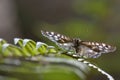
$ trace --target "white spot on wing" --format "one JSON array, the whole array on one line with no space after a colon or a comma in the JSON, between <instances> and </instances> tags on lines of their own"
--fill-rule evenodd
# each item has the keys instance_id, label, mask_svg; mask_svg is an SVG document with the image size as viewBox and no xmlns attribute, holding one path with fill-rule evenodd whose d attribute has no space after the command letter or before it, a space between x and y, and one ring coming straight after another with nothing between
<instances>
[{"instance_id":1,"label":"white spot on wing","mask_svg":"<svg viewBox=\"0 0 120 80\"><path fill-rule=\"evenodd\" d=\"M66 36L63 38L68 39Z\"/></svg>"},{"instance_id":2,"label":"white spot on wing","mask_svg":"<svg viewBox=\"0 0 120 80\"><path fill-rule=\"evenodd\" d=\"M105 46L107 45L103 43L102 42L102 46L106 47Z\"/></svg>"},{"instance_id":3,"label":"white spot on wing","mask_svg":"<svg viewBox=\"0 0 120 80\"><path fill-rule=\"evenodd\" d=\"M98 47L102 49L103 47L104 46L100 46Z\"/></svg>"},{"instance_id":4,"label":"white spot on wing","mask_svg":"<svg viewBox=\"0 0 120 80\"><path fill-rule=\"evenodd\" d=\"M99 44L100 43L96 43L97 47Z\"/></svg>"},{"instance_id":5,"label":"white spot on wing","mask_svg":"<svg viewBox=\"0 0 120 80\"><path fill-rule=\"evenodd\" d=\"M51 35L54 35L54 32L51 32Z\"/></svg>"},{"instance_id":6,"label":"white spot on wing","mask_svg":"<svg viewBox=\"0 0 120 80\"><path fill-rule=\"evenodd\" d=\"M92 49L95 49L97 47L93 46Z\"/></svg>"},{"instance_id":7,"label":"white spot on wing","mask_svg":"<svg viewBox=\"0 0 120 80\"><path fill-rule=\"evenodd\" d=\"M67 46L70 44L65 43L62 45Z\"/></svg>"},{"instance_id":8,"label":"white spot on wing","mask_svg":"<svg viewBox=\"0 0 120 80\"><path fill-rule=\"evenodd\" d=\"M50 37L53 35L49 34Z\"/></svg>"},{"instance_id":9,"label":"white spot on wing","mask_svg":"<svg viewBox=\"0 0 120 80\"><path fill-rule=\"evenodd\" d=\"M91 42L88 42L88 45L91 45Z\"/></svg>"},{"instance_id":10,"label":"white spot on wing","mask_svg":"<svg viewBox=\"0 0 120 80\"><path fill-rule=\"evenodd\" d=\"M55 40L58 40L58 36L54 36Z\"/></svg>"},{"instance_id":11,"label":"white spot on wing","mask_svg":"<svg viewBox=\"0 0 120 80\"><path fill-rule=\"evenodd\" d=\"M109 46L108 44L108 48L111 48L110 44Z\"/></svg>"},{"instance_id":12,"label":"white spot on wing","mask_svg":"<svg viewBox=\"0 0 120 80\"><path fill-rule=\"evenodd\" d=\"M88 52L93 53L93 50L88 50Z\"/></svg>"},{"instance_id":13,"label":"white spot on wing","mask_svg":"<svg viewBox=\"0 0 120 80\"><path fill-rule=\"evenodd\" d=\"M61 38L64 38L63 34L62 36L61 34Z\"/></svg>"},{"instance_id":14,"label":"white spot on wing","mask_svg":"<svg viewBox=\"0 0 120 80\"><path fill-rule=\"evenodd\" d=\"M95 45L93 41L91 44L94 45Z\"/></svg>"},{"instance_id":15,"label":"white spot on wing","mask_svg":"<svg viewBox=\"0 0 120 80\"><path fill-rule=\"evenodd\" d=\"M60 34L57 34L58 37L60 37Z\"/></svg>"},{"instance_id":16,"label":"white spot on wing","mask_svg":"<svg viewBox=\"0 0 120 80\"><path fill-rule=\"evenodd\" d=\"M105 49L110 49L107 47L105 47Z\"/></svg>"},{"instance_id":17,"label":"white spot on wing","mask_svg":"<svg viewBox=\"0 0 120 80\"><path fill-rule=\"evenodd\" d=\"M46 33L47 34L49 34L48 30Z\"/></svg>"}]
</instances>

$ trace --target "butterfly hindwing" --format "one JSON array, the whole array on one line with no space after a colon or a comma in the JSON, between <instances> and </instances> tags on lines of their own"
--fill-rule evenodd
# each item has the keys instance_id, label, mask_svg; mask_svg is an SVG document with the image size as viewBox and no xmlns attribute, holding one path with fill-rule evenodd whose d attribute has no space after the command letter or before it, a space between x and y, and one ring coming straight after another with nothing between
<instances>
[{"instance_id":1,"label":"butterfly hindwing","mask_svg":"<svg viewBox=\"0 0 120 80\"><path fill-rule=\"evenodd\" d=\"M87 42L83 41L82 44L87 46L88 47L92 50L99 53L105 53L114 52L116 49L117 48L110 45L104 43L92 42Z\"/></svg>"}]
</instances>

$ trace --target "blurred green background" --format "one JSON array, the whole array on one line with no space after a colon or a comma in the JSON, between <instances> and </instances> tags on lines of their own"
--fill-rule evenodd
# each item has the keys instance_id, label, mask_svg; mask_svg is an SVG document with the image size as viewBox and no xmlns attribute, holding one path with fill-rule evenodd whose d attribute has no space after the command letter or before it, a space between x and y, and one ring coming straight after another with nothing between
<instances>
[{"instance_id":1,"label":"blurred green background","mask_svg":"<svg viewBox=\"0 0 120 80\"><path fill-rule=\"evenodd\" d=\"M13 38L16 37L24 38L28 38L32 39L36 41L40 41L53 45L52 43L43 37L42 36L40 30L45 30L57 32L66 35L70 37L77 37L81 39L81 40L90 41L94 41L107 43L113 45L114 45L118 48L115 52L108 54L104 54L100 57L96 59L91 59L92 63L96 64L104 70L111 74L116 80L120 80L120 63L119 65L120 57L119 53L120 43L120 7L120 1L118 0L1 0L0 3L0 36L9 42L13 42ZM100 74L92 72L94 73L89 75L89 80L99 80Z\"/></svg>"}]
</instances>

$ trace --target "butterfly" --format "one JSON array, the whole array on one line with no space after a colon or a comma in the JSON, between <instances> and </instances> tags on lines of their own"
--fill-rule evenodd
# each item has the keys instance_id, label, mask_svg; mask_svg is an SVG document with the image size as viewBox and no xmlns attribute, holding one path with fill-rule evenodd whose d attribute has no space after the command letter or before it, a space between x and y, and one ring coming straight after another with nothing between
<instances>
[{"instance_id":1,"label":"butterfly","mask_svg":"<svg viewBox=\"0 0 120 80\"><path fill-rule=\"evenodd\" d=\"M108 44L95 42L83 41L81 39L77 38L72 38L62 35L58 33L45 31L41 30L42 35L46 37L50 40L56 43L56 45L62 49L67 51L69 52L74 51L75 53L74 55L79 57L90 58L99 58L97 57L101 56L102 53L105 53L114 52L116 49L117 48Z\"/></svg>"}]
</instances>

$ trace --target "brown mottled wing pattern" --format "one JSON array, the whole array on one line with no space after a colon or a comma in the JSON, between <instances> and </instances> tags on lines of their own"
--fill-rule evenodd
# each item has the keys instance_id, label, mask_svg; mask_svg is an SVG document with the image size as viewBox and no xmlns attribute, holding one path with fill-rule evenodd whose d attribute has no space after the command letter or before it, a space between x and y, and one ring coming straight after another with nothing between
<instances>
[{"instance_id":1,"label":"brown mottled wing pattern","mask_svg":"<svg viewBox=\"0 0 120 80\"><path fill-rule=\"evenodd\" d=\"M110 45L104 43L92 42L81 41L80 44L82 45L80 46L81 52L79 52L79 54L87 58L99 58L97 57L101 56L102 53L105 53L114 52L116 49L117 48Z\"/></svg>"},{"instance_id":2,"label":"brown mottled wing pattern","mask_svg":"<svg viewBox=\"0 0 120 80\"><path fill-rule=\"evenodd\" d=\"M64 43L71 42L71 39L70 38L65 36L58 33L45 31L41 31L43 36L44 36L53 41L54 42Z\"/></svg>"},{"instance_id":3,"label":"brown mottled wing pattern","mask_svg":"<svg viewBox=\"0 0 120 80\"><path fill-rule=\"evenodd\" d=\"M65 36L58 33L45 31L41 31L42 35L46 37L57 44L59 47L69 52L69 51L72 52L70 51L75 51L77 56L81 56L80 57L82 56L88 58L95 58L99 57L102 53L105 53L114 52L116 49L117 48L110 45L103 43L93 42L81 41L80 39L76 39L75 37L75 39L71 39L71 38Z\"/></svg>"},{"instance_id":4,"label":"brown mottled wing pattern","mask_svg":"<svg viewBox=\"0 0 120 80\"><path fill-rule=\"evenodd\" d=\"M63 35L62 35L58 33L45 31L41 31L42 35L46 37L57 44L57 45L63 49L68 50L73 50L73 47L71 47L75 44L72 43L72 39Z\"/></svg>"},{"instance_id":5,"label":"brown mottled wing pattern","mask_svg":"<svg viewBox=\"0 0 120 80\"><path fill-rule=\"evenodd\" d=\"M114 52L116 49L117 48L110 45L104 43L92 42L87 42L83 41L80 43L88 47L94 51L100 53L105 53Z\"/></svg>"}]
</instances>

